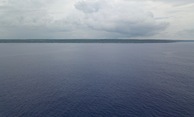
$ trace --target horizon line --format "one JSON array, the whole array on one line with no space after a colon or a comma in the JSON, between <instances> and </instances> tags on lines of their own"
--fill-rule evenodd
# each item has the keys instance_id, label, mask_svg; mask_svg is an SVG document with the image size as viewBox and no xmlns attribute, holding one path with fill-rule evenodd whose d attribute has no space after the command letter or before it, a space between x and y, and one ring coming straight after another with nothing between
<instances>
[{"instance_id":1,"label":"horizon line","mask_svg":"<svg viewBox=\"0 0 194 117\"><path fill-rule=\"evenodd\" d=\"M165 43L182 42L194 42L194 40L180 40L164 39L0 39L0 43Z\"/></svg>"}]
</instances>

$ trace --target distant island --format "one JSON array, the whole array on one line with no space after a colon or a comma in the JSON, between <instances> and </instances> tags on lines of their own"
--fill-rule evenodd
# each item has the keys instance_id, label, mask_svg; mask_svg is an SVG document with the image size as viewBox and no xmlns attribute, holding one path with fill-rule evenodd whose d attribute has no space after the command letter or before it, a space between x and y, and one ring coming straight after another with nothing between
<instances>
[{"instance_id":1,"label":"distant island","mask_svg":"<svg viewBox=\"0 0 194 117\"><path fill-rule=\"evenodd\" d=\"M194 42L194 40L165 40L149 39L0 39L0 43L166 43L183 42Z\"/></svg>"}]
</instances>

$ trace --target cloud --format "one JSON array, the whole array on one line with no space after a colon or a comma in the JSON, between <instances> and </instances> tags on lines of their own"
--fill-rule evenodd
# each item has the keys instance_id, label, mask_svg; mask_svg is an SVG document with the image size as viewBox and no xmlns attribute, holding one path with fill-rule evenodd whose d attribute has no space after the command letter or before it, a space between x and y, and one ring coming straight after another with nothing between
<instances>
[{"instance_id":1,"label":"cloud","mask_svg":"<svg viewBox=\"0 0 194 117\"><path fill-rule=\"evenodd\" d=\"M137 1L131 0L111 0L113 1L105 0L52 0L25 0L27 1L19 0L4 0L0 2L0 38L152 38L157 35L161 38L167 36L163 34L165 33L171 35L188 29L194 26L193 19L192 15L187 11L192 11L192 0L186 0L185 1L179 0L141 0ZM184 5L184 7L179 7L180 5Z\"/></svg>"},{"instance_id":2,"label":"cloud","mask_svg":"<svg viewBox=\"0 0 194 117\"><path fill-rule=\"evenodd\" d=\"M168 27L168 23L166 22L160 22L155 19L154 18L152 12L149 11L145 8L143 8L143 4L134 2L118 1L109 2L104 0L104 2L92 2L85 0L86 1L82 1L75 4L75 8L85 13L85 17L83 20L85 25L86 24L91 29L101 31L105 31L109 32L122 34L125 37L137 37L154 35L154 34L158 33ZM96 9L90 9L91 6ZM93 14L88 14L88 13L92 13Z\"/></svg>"},{"instance_id":3,"label":"cloud","mask_svg":"<svg viewBox=\"0 0 194 117\"><path fill-rule=\"evenodd\" d=\"M194 29L188 29L184 30L177 32L176 36L177 35L180 37L182 37L182 39L193 39L194 35Z\"/></svg>"},{"instance_id":4,"label":"cloud","mask_svg":"<svg viewBox=\"0 0 194 117\"><path fill-rule=\"evenodd\" d=\"M84 1L80 1L75 4L75 8L79 10L84 12L85 13L91 13L98 12L99 8L100 10L100 6L101 6L99 1L86 1L88 2Z\"/></svg>"},{"instance_id":5,"label":"cloud","mask_svg":"<svg viewBox=\"0 0 194 117\"><path fill-rule=\"evenodd\" d=\"M159 1L169 3L177 5L182 5L194 3L194 1L192 0L161 0ZM155 1L156 1L157 0L155 0Z\"/></svg>"}]
</instances>

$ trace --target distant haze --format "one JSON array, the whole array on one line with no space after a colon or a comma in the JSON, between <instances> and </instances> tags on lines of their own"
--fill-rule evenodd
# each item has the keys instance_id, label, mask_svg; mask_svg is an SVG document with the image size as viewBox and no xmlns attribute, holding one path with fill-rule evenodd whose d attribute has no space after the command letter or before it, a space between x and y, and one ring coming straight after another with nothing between
<instances>
[{"instance_id":1,"label":"distant haze","mask_svg":"<svg viewBox=\"0 0 194 117\"><path fill-rule=\"evenodd\" d=\"M85 39L105 39L109 38L122 39L151 39L194 39L194 0L0 0L0 39L76 39L80 38Z\"/></svg>"}]
</instances>

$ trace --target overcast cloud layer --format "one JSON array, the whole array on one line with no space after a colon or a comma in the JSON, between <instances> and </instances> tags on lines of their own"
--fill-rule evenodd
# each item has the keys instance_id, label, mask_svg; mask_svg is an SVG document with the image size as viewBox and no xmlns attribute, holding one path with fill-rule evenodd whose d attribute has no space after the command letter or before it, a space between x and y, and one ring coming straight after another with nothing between
<instances>
[{"instance_id":1,"label":"overcast cloud layer","mask_svg":"<svg viewBox=\"0 0 194 117\"><path fill-rule=\"evenodd\" d=\"M71 39L74 38L145 38L168 39L194 39L194 0L0 0L0 39L9 39L14 38L27 39L31 38L32 39L60 38L63 39L67 38Z\"/></svg>"}]
</instances>

